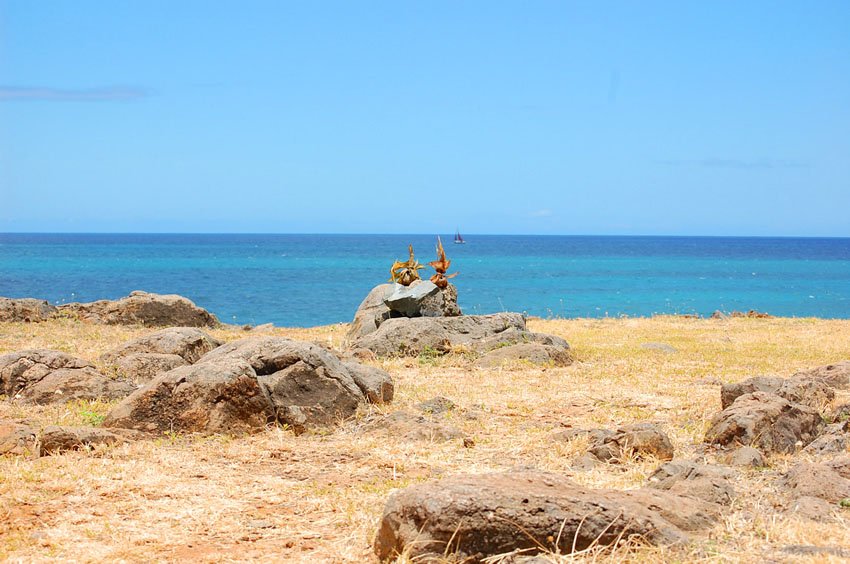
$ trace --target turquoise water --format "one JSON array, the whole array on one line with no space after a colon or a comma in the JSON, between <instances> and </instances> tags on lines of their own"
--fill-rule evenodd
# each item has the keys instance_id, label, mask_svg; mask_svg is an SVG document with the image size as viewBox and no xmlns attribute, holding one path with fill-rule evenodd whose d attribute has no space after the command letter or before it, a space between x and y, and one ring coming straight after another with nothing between
<instances>
[{"instance_id":1,"label":"turquoise water","mask_svg":"<svg viewBox=\"0 0 850 564\"><path fill-rule=\"evenodd\" d=\"M488 313L507 310L547 317L645 316L660 313L694 313L706 315L718 309L726 311L755 309L776 315L850 318L850 239L778 238L513 236L467 236L467 245L452 245L450 235L443 236L459 291L459 302L465 313ZM0 234L0 297L40 297L55 303L119 298L136 289L184 295L216 314L223 322L307 326L349 321L361 300L372 287L387 280L393 259L406 260L408 243L413 243L420 263L434 260L435 237L419 235L250 235Z\"/></svg>"}]
</instances>

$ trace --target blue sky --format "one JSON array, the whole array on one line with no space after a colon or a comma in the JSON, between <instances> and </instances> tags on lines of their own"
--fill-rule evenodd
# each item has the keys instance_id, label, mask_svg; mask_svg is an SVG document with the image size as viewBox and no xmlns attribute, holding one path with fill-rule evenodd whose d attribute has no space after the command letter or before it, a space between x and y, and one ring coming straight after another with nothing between
<instances>
[{"instance_id":1,"label":"blue sky","mask_svg":"<svg viewBox=\"0 0 850 564\"><path fill-rule=\"evenodd\" d=\"M232 2L0 1L0 231L167 232L452 232L456 226L470 233L770 235L850 236L850 2Z\"/></svg>"}]
</instances>

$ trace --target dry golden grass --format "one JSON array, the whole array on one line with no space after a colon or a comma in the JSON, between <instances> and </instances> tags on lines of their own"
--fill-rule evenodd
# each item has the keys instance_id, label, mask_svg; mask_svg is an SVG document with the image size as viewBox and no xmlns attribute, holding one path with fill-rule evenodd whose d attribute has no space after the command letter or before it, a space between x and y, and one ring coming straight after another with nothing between
<instances>
[{"instance_id":1,"label":"dry golden grass","mask_svg":"<svg viewBox=\"0 0 850 564\"><path fill-rule=\"evenodd\" d=\"M496 370L477 369L465 355L382 360L373 363L389 371L396 381L396 399L390 406L371 406L332 431L295 436L279 427L244 438L168 435L111 448L42 458L0 457L0 557L11 560L146 561L150 560L356 562L373 561L370 544L386 498L393 489L447 474L533 468L570 474L579 483L593 487L628 488L640 486L658 462L641 459L579 473L571 468L571 458L582 451L582 442L553 442L551 434L564 426L611 426L645 420L661 422L671 436L679 459L695 455L711 415L719 410L719 384L765 374L783 375L850 357L850 322L809 319L750 319L704 320L657 316L650 319L530 320L532 330L560 335L572 344L577 362L567 368L544 368L519 365ZM818 525L783 513L786 500L774 484L776 475L801 456L770 457L770 469L743 470L736 485L740 495L717 526L685 548L630 546L578 555L574 559L629 561L737 561L801 559L781 551L785 545L850 546L850 511L836 509L837 521ZM95 361L101 353L150 329L86 325L65 319L39 324L0 324L0 353L27 348L55 348ZM464 449L461 439L432 443L372 432L364 423L373 414L406 409L435 395L449 398L462 408L439 417L476 443ZM111 406L100 402L36 408L0 401L0 418L25 418L37 424L96 424ZM346 325L308 329L272 329L261 333L314 341L336 348L342 346ZM235 327L210 332L224 341L247 336ZM677 352L641 348L644 343L667 343ZM548 555L553 562L570 561L573 557ZM811 561L839 560L822 554Z\"/></svg>"}]
</instances>

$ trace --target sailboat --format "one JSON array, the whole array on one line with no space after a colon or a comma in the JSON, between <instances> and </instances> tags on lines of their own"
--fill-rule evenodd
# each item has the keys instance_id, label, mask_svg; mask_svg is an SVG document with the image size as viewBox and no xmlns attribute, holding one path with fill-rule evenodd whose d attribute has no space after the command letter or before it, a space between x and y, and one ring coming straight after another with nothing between
<instances>
[{"instance_id":1,"label":"sailboat","mask_svg":"<svg viewBox=\"0 0 850 564\"><path fill-rule=\"evenodd\" d=\"M459 232L459 230L456 230L456 233L454 239L454 244L465 244L466 242L463 238Z\"/></svg>"}]
</instances>

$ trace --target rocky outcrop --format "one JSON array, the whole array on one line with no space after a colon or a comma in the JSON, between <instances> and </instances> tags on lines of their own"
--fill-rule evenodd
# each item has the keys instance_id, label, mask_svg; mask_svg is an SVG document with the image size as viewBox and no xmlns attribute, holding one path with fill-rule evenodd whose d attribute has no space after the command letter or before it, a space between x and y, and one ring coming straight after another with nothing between
<instances>
[{"instance_id":1,"label":"rocky outcrop","mask_svg":"<svg viewBox=\"0 0 850 564\"><path fill-rule=\"evenodd\" d=\"M719 445L744 445L756 447L765 452L792 452L814 440L822 425L822 419L816 410L806 405L791 402L783 397L767 392L757 391L740 396L728 407L714 416L705 438L707 443Z\"/></svg>"},{"instance_id":2,"label":"rocky outcrop","mask_svg":"<svg viewBox=\"0 0 850 564\"><path fill-rule=\"evenodd\" d=\"M206 327L218 325L218 320L206 310L197 306L187 298L177 295L162 295L138 291L134 291L127 297L116 300L103 300L87 303L71 303L58 306L60 313L73 316L83 321L113 325L129 325L195 327Z\"/></svg>"},{"instance_id":3,"label":"rocky outcrop","mask_svg":"<svg viewBox=\"0 0 850 564\"><path fill-rule=\"evenodd\" d=\"M0 297L0 322L38 322L48 320L56 313L57 309L45 300L27 298L15 299Z\"/></svg>"},{"instance_id":4,"label":"rocky outcrop","mask_svg":"<svg viewBox=\"0 0 850 564\"><path fill-rule=\"evenodd\" d=\"M101 359L104 363L114 365L122 375L138 383L148 382L158 374L178 367L195 363L206 353L222 344L199 329L189 326L163 329L128 342L102 355Z\"/></svg>"},{"instance_id":5,"label":"rocky outcrop","mask_svg":"<svg viewBox=\"0 0 850 564\"><path fill-rule=\"evenodd\" d=\"M118 405L107 416L103 426L137 429L145 431L164 430L210 433L241 433L257 430L274 421L288 426L297 432L314 427L329 426L354 414L359 404L367 400L357 381L385 401L388 376L361 369L354 370L318 345L276 337L256 337L235 341L219 347L203 356L196 364L175 369L160 375Z\"/></svg>"},{"instance_id":6,"label":"rocky outcrop","mask_svg":"<svg viewBox=\"0 0 850 564\"><path fill-rule=\"evenodd\" d=\"M586 489L559 475L539 472L510 473L455 476L409 487L392 494L386 504L374 545L376 554L382 561L404 553L412 560L455 554L459 560L480 561L487 557L522 550L527 555L542 551L567 553L588 548L592 544L607 545L634 537L653 544L674 544L687 542L690 533L712 526L717 516L719 507L702 501L654 489L623 491Z\"/></svg>"},{"instance_id":7,"label":"rocky outcrop","mask_svg":"<svg viewBox=\"0 0 850 564\"><path fill-rule=\"evenodd\" d=\"M446 317L392 318L383 322L377 330L356 340L353 344L354 348L368 349L380 356L417 355L427 350L442 352L459 349L476 352L482 354L494 349L520 343L534 342L558 347L567 352L569 345L561 338L534 333L527 330L524 317L517 313L498 313L493 315Z\"/></svg>"},{"instance_id":8,"label":"rocky outcrop","mask_svg":"<svg viewBox=\"0 0 850 564\"><path fill-rule=\"evenodd\" d=\"M0 392L9 398L36 404L61 403L73 400L93 400L97 399L112 400L122 398L130 394L137 387L127 380L111 378L97 371L91 363L59 351L47 350L26 350L0 356Z\"/></svg>"}]
</instances>

